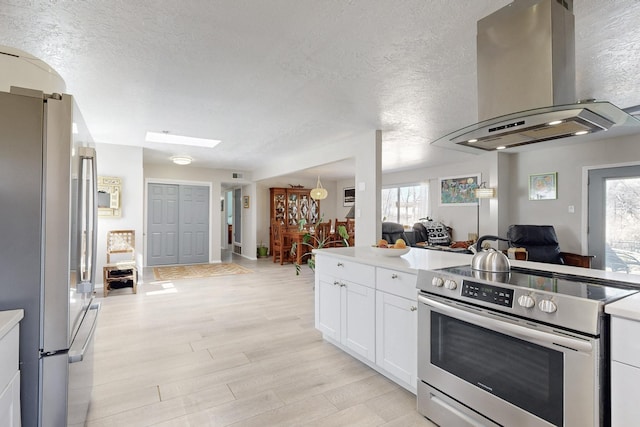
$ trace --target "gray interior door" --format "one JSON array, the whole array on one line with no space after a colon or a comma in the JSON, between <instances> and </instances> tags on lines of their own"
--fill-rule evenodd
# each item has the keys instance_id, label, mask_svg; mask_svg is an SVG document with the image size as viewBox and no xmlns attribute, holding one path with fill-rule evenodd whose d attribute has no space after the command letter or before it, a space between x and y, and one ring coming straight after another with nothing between
<instances>
[{"instance_id":1,"label":"gray interior door","mask_svg":"<svg viewBox=\"0 0 640 427\"><path fill-rule=\"evenodd\" d=\"M178 242L179 220L179 186L170 184L149 184L148 193L148 220L147 224L148 244L148 248L147 265L152 266L157 265L178 264Z\"/></svg>"},{"instance_id":2,"label":"gray interior door","mask_svg":"<svg viewBox=\"0 0 640 427\"><path fill-rule=\"evenodd\" d=\"M202 186L196 186L180 185L179 228L179 264L206 263L209 259L209 247L208 243L209 229L209 188Z\"/></svg>"},{"instance_id":3,"label":"gray interior door","mask_svg":"<svg viewBox=\"0 0 640 427\"><path fill-rule=\"evenodd\" d=\"M148 246L147 265L151 266L175 264L182 264L205 263L209 261L209 188L205 186L179 185L172 184L149 184L148 193Z\"/></svg>"}]
</instances>

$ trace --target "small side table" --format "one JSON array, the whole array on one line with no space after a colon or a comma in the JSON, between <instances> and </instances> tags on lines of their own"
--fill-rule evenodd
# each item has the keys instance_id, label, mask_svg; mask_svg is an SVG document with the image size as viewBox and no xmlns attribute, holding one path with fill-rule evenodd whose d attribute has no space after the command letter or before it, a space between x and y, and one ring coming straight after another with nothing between
<instances>
[{"instance_id":1,"label":"small side table","mask_svg":"<svg viewBox=\"0 0 640 427\"><path fill-rule=\"evenodd\" d=\"M118 289L127 287L131 287L134 294L137 293L137 286L138 274L135 262L121 262L117 263L104 265L103 270L103 295L104 297L108 296L109 291L113 289Z\"/></svg>"}]
</instances>

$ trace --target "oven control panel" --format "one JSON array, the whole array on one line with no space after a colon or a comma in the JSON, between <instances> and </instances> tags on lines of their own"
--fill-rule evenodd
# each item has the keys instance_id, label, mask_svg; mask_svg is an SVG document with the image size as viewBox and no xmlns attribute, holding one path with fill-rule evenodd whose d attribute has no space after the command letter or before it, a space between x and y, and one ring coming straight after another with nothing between
<instances>
[{"instance_id":1,"label":"oven control panel","mask_svg":"<svg viewBox=\"0 0 640 427\"><path fill-rule=\"evenodd\" d=\"M494 304L507 307L513 307L514 290L497 286L480 283L464 280L462 286L461 295L470 298L475 299Z\"/></svg>"}]
</instances>

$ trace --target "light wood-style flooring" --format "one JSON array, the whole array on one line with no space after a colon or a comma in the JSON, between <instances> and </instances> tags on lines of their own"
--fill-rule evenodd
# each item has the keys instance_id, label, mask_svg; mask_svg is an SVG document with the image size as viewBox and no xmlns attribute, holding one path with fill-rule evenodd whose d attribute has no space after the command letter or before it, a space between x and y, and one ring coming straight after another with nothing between
<instances>
[{"instance_id":1,"label":"light wood-style flooring","mask_svg":"<svg viewBox=\"0 0 640 427\"><path fill-rule=\"evenodd\" d=\"M225 262L233 261L251 269L253 273L211 278L156 282L150 269L145 269L143 282L134 296L130 289L114 290L105 298L98 294L102 307L95 343L95 382L88 426L350 426L435 426L417 413L415 396L325 341L314 327L313 272L304 265L301 276L296 276L294 266L274 264L271 259L247 260L235 255L225 255Z\"/></svg>"}]
</instances>

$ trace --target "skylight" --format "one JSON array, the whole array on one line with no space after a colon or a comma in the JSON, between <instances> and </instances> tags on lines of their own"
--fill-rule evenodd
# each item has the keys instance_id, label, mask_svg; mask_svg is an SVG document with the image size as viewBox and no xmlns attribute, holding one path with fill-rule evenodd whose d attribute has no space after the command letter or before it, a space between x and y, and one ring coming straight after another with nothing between
<instances>
[{"instance_id":1,"label":"skylight","mask_svg":"<svg viewBox=\"0 0 640 427\"><path fill-rule=\"evenodd\" d=\"M180 145L196 146L199 147L212 148L219 144L222 141L218 140L208 139L191 137L179 135L171 134L167 132L156 132L146 131L145 141L150 142L162 143Z\"/></svg>"}]
</instances>

